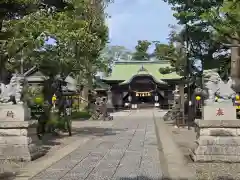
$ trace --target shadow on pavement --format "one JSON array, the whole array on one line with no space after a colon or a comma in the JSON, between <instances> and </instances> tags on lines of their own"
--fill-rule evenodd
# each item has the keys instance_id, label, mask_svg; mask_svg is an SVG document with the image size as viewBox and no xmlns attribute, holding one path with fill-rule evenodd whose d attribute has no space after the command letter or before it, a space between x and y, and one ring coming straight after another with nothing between
<instances>
[{"instance_id":1,"label":"shadow on pavement","mask_svg":"<svg viewBox=\"0 0 240 180\"><path fill-rule=\"evenodd\" d=\"M65 137L65 134L64 136L60 135L56 136L49 133L45 134L42 138L43 147L44 146L54 146L62 144L59 142L57 142L57 140Z\"/></svg>"},{"instance_id":2,"label":"shadow on pavement","mask_svg":"<svg viewBox=\"0 0 240 180\"><path fill-rule=\"evenodd\" d=\"M72 135L76 135L80 136L83 135L88 136L86 135L101 136L107 136L116 135L120 133L122 131L124 131L124 129L115 129L109 128L93 127L83 127L81 128L74 128L72 131Z\"/></svg>"},{"instance_id":3,"label":"shadow on pavement","mask_svg":"<svg viewBox=\"0 0 240 180\"><path fill-rule=\"evenodd\" d=\"M127 177L122 177L117 180L189 180L191 179L183 178L177 179L173 179L165 177L161 178L154 178L143 176L140 176L131 178ZM234 178L230 177L226 177L220 176L222 177L219 177L213 180L234 180ZM199 178L196 178L196 180L198 179ZM201 178L199 179L199 180L201 179Z\"/></svg>"},{"instance_id":4,"label":"shadow on pavement","mask_svg":"<svg viewBox=\"0 0 240 180\"><path fill-rule=\"evenodd\" d=\"M99 136L97 137L106 136L110 136L119 134L122 131L126 131L123 129L114 129L110 128L94 127L82 127L80 128L73 128L72 131L72 136ZM55 146L59 146L62 144L61 139L65 138L69 136L68 133L61 134L57 135L53 135L50 133L46 133L42 138L42 144L41 151L43 151L43 155L44 154L48 153L51 148Z\"/></svg>"}]
</instances>

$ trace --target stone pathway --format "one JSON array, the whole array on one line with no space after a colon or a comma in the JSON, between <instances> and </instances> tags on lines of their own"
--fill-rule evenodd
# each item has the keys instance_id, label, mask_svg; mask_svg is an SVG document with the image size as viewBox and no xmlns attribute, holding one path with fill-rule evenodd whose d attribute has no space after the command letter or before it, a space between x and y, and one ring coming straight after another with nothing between
<instances>
[{"instance_id":1,"label":"stone pathway","mask_svg":"<svg viewBox=\"0 0 240 180\"><path fill-rule=\"evenodd\" d=\"M155 132L155 127L153 119L153 110L144 110L140 111L132 111L128 116L116 117L114 120L113 126L109 129L109 133L105 133L105 135L97 136L83 145L77 148L69 154L34 176L31 180L128 180L138 180L142 179L149 180L157 180L162 178L162 173L159 158L159 154L157 140Z\"/></svg>"}]
</instances>

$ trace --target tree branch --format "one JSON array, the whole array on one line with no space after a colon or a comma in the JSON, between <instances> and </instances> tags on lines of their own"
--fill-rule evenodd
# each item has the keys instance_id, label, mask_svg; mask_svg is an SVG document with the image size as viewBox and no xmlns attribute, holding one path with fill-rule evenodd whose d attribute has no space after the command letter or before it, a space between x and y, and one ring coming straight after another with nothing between
<instances>
[{"instance_id":1,"label":"tree branch","mask_svg":"<svg viewBox=\"0 0 240 180\"><path fill-rule=\"evenodd\" d=\"M209 24L217 31L227 37L232 40L236 40L240 41L240 39L232 36L229 34L225 32L224 32L219 28L215 26L213 22L209 21Z\"/></svg>"},{"instance_id":2,"label":"tree branch","mask_svg":"<svg viewBox=\"0 0 240 180\"><path fill-rule=\"evenodd\" d=\"M240 47L240 44L227 44L223 43L223 46L230 47Z\"/></svg>"}]
</instances>

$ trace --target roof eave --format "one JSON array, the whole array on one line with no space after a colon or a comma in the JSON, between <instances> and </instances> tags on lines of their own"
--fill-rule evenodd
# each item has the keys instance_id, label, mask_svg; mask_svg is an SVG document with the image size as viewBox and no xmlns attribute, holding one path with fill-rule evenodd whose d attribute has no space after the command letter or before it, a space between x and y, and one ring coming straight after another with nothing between
<instances>
[{"instance_id":1,"label":"roof eave","mask_svg":"<svg viewBox=\"0 0 240 180\"><path fill-rule=\"evenodd\" d=\"M152 77L155 82L156 83L160 84L164 84L167 85L167 83L166 82L162 80L158 80L153 76L149 74L137 74L133 76L129 79L124 81L125 82L120 83L120 85L125 85L130 83L133 79L134 78L138 76L144 76L142 75L147 76L148 76Z\"/></svg>"}]
</instances>

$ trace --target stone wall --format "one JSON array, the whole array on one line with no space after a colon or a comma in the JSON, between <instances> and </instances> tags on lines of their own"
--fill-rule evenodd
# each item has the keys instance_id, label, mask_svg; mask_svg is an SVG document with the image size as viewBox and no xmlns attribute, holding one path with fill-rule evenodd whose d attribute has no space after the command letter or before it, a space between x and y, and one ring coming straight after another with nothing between
<instances>
[{"instance_id":1,"label":"stone wall","mask_svg":"<svg viewBox=\"0 0 240 180\"><path fill-rule=\"evenodd\" d=\"M197 148L193 151L192 156L194 161L201 162L240 162L240 120L199 120L196 122L197 128L196 126L197 136Z\"/></svg>"}]
</instances>

